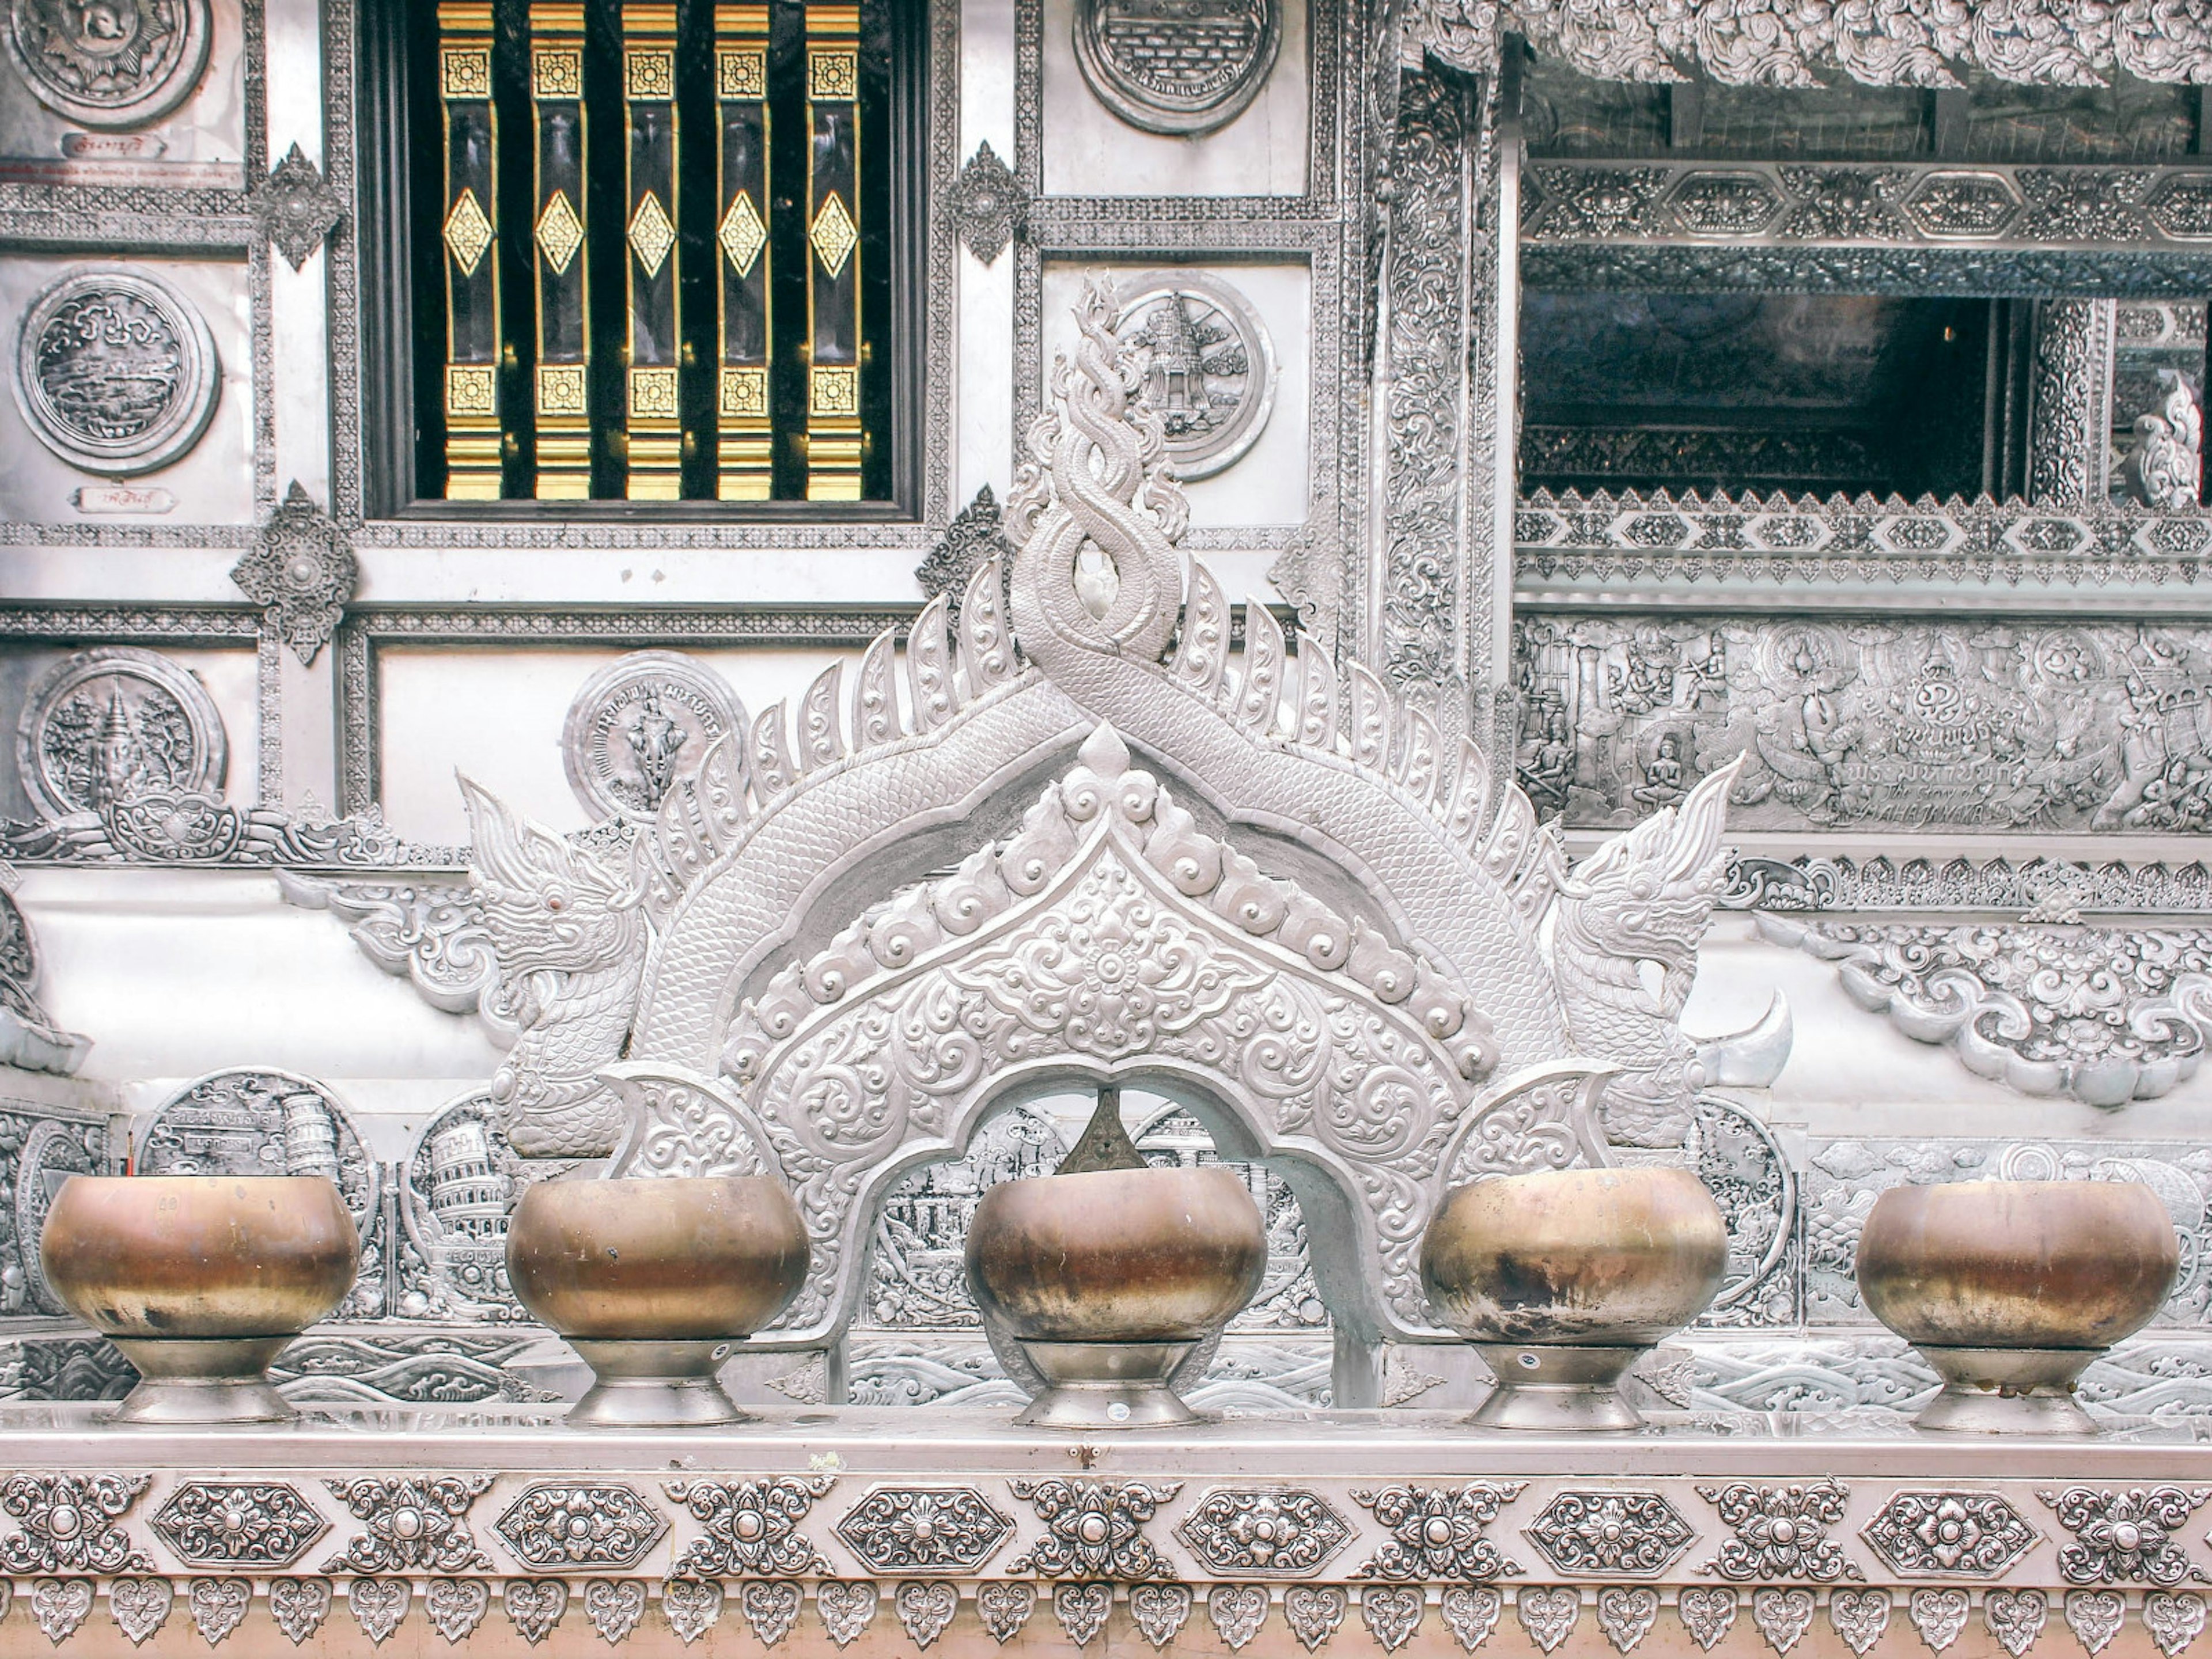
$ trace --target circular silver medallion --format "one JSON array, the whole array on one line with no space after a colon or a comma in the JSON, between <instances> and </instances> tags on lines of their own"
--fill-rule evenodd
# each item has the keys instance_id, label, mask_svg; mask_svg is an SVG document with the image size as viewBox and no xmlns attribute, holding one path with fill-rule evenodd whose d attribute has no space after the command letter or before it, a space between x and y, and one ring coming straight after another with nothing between
<instances>
[{"instance_id":1,"label":"circular silver medallion","mask_svg":"<svg viewBox=\"0 0 2212 1659\"><path fill-rule=\"evenodd\" d=\"M19 406L36 436L63 459L88 471L119 477L155 471L180 458L198 441L213 414L220 387L220 367L212 337L198 309L167 283L143 274L103 270L74 272L46 288L28 309L19 329L14 386Z\"/></svg>"},{"instance_id":2,"label":"circular silver medallion","mask_svg":"<svg viewBox=\"0 0 2212 1659\"><path fill-rule=\"evenodd\" d=\"M207 65L211 30L208 0L12 0L4 38L10 59L34 97L54 112L88 127L113 129L144 125L168 113L192 93Z\"/></svg>"},{"instance_id":3,"label":"circular silver medallion","mask_svg":"<svg viewBox=\"0 0 2212 1659\"><path fill-rule=\"evenodd\" d=\"M404 1225L415 1252L401 1269L405 1277L399 1311L410 1317L457 1317L518 1322L528 1317L514 1295L506 1267L505 1243L512 1207L528 1182L520 1159L512 1152L488 1095L479 1091L445 1108L425 1127L408 1158L401 1194Z\"/></svg>"},{"instance_id":4,"label":"circular silver medallion","mask_svg":"<svg viewBox=\"0 0 2212 1659\"><path fill-rule=\"evenodd\" d=\"M1182 137L1202 135L1230 123L1253 100L1273 66L1283 32L1279 0L1077 0L1073 32L1077 59L1093 94L1123 120L1148 132Z\"/></svg>"},{"instance_id":5,"label":"circular silver medallion","mask_svg":"<svg viewBox=\"0 0 2212 1659\"><path fill-rule=\"evenodd\" d=\"M726 732L745 730L745 712L721 677L691 658L669 651L634 653L597 672L586 682L570 707L564 726L563 757L568 780L580 801L594 819L650 817L680 779L696 773L712 742Z\"/></svg>"},{"instance_id":6,"label":"circular silver medallion","mask_svg":"<svg viewBox=\"0 0 2212 1659\"><path fill-rule=\"evenodd\" d=\"M136 647L113 647L78 653L52 667L33 689L19 720L16 752L19 777L39 809L54 818L150 795L212 793L221 790L227 765L227 744L220 714L196 676L167 658Z\"/></svg>"},{"instance_id":7,"label":"circular silver medallion","mask_svg":"<svg viewBox=\"0 0 2212 1659\"><path fill-rule=\"evenodd\" d=\"M1144 397L1164 422L1168 454L1178 478L1192 481L1217 474L1237 461L1258 439L1271 413L1277 371L1272 342L1258 315L1241 294L1215 276L1192 271L1152 272L1120 284L1116 332L1138 350Z\"/></svg>"},{"instance_id":8,"label":"circular silver medallion","mask_svg":"<svg viewBox=\"0 0 2212 1659\"><path fill-rule=\"evenodd\" d=\"M313 1079L271 1067L217 1072L196 1080L174 1094L154 1114L137 1157L136 1170L147 1175L325 1176L334 1181L364 1236L370 1230L379 1185L376 1168L337 1097Z\"/></svg>"}]
</instances>

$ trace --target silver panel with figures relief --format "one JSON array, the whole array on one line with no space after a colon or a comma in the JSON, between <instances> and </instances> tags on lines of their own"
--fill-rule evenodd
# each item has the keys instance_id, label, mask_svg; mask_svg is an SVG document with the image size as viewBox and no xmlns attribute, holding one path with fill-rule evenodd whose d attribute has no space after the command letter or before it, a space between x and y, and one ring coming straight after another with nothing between
<instances>
[{"instance_id":1,"label":"silver panel with figures relief","mask_svg":"<svg viewBox=\"0 0 2212 1659\"><path fill-rule=\"evenodd\" d=\"M109 647L73 654L48 672L27 696L17 727L16 760L22 787L41 811L56 818L149 794L211 793L221 791L226 771L228 743L216 705L193 673L159 653L131 647Z\"/></svg>"},{"instance_id":2,"label":"silver panel with figures relief","mask_svg":"<svg viewBox=\"0 0 2212 1659\"><path fill-rule=\"evenodd\" d=\"M1219 474L1242 458L1259 438L1272 412L1278 369L1272 340L1255 310L1237 289L1220 278L1196 270L1173 270L1137 275L1119 285L1115 333L1132 348L1150 407L1163 421L1169 459L1178 477L1188 482Z\"/></svg>"},{"instance_id":3,"label":"silver panel with figures relief","mask_svg":"<svg viewBox=\"0 0 2212 1659\"><path fill-rule=\"evenodd\" d=\"M1279 48L1283 24L1279 0L1078 0L1073 29L1077 60L1094 95L1123 120L1146 131L1179 137L1198 137L1227 125L1248 106L1267 79Z\"/></svg>"},{"instance_id":4,"label":"silver panel with figures relief","mask_svg":"<svg viewBox=\"0 0 2212 1659\"><path fill-rule=\"evenodd\" d=\"M200 312L170 284L140 272L100 270L72 271L47 287L29 307L18 331L14 389L22 415L40 441L71 465L106 475L128 476L154 471L179 459L198 442L213 415L222 375L213 338Z\"/></svg>"},{"instance_id":5,"label":"silver panel with figures relief","mask_svg":"<svg viewBox=\"0 0 2212 1659\"><path fill-rule=\"evenodd\" d=\"M95 129L128 128L153 121L175 109L196 88L207 65L211 33L209 0L12 0L3 40L12 64L36 100L65 118Z\"/></svg>"},{"instance_id":6,"label":"silver panel with figures relief","mask_svg":"<svg viewBox=\"0 0 2212 1659\"><path fill-rule=\"evenodd\" d=\"M571 787L592 817L650 817L678 781L697 768L712 742L730 731L744 731L748 725L743 706L722 678L697 660L674 652L647 651L632 653L596 672L585 684L570 706L563 732L563 758Z\"/></svg>"},{"instance_id":7,"label":"silver panel with figures relief","mask_svg":"<svg viewBox=\"0 0 2212 1659\"><path fill-rule=\"evenodd\" d=\"M356 1319L382 1311L386 1231L379 1203L380 1172L337 1098L325 1086L295 1073L266 1067L222 1071L198 1079L177 1091L154 1114L137 1150L136 1172L147 1175L325 1176L335 1182L362 1237L360 1277L337 1316Z\"/></svg>"}]
</instances>

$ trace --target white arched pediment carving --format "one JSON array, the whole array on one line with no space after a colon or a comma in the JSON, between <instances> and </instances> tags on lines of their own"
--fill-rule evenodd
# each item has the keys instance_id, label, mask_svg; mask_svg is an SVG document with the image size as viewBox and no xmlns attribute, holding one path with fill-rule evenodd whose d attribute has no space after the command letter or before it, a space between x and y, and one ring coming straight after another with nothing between
<instances>
[{"instance_id":1,"label":"white arched pediment carving","mask_svg":"<svg viewBox=\"0 0 2212 1659\"><path fill-rule=\"evenodd\" d=\"M1416 1267L1420 1235L1448 1181L1583 1162L1598 1153L1586 1098L1598 1068L1566 1063L1495 1091L1484 1087L1497 1059L1487 1018L1441 970L1204 833L1108 728L1099 729L1065 780L1047 788L1017 834L875 908L811 960L791 965L739 1012L714 1084L621 1067L638 1117L618 1166L630 1174L779 1173L793 1191L813 1239L812 1271L778 1333L788 1341L820 1340L844 1323L857 1297L865 1242L880 1195L916 1164L958 1154L985 1115L1014 1098L1085 1082L1143 1079L1210 1106L1230 1140L1318 1176L1317 1256L1334 1251L1332 1300L1353 1324L1406 1335L1429 1329Z\"/></svg>"}]
</instances>

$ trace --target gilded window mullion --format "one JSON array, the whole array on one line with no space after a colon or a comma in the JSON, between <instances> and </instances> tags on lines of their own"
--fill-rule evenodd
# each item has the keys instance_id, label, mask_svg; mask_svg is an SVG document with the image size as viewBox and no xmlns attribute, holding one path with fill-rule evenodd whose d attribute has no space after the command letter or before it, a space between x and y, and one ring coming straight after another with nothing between
<instances>
[{"instance_id":1,"label":"gilded window mullion","mask_svg":"<svg viewBox=\"0 0 2212 1659\"><path fill-rule=\"evenodd\" d=\"M445 215L442 224L446 340L444 400L448 499L498 499L502 489L502 438L499 390L500 323L495 179L497 131L492 94L493 7L481 0L442 0L438 8L440 88L444 148Z\"/></svg>"},{"instance_id":2,"label":"gilded window mullion","mask_svg":"<svg viewBox=\"0 0 2212 1659\"><path fill-rule=\"evenodd\" d=\"M769 208L768 4L718 4L715 12L715 71L720 145L717 177L718 416L717 495L722 500L768 500L772 495L773 436L769 392L772 344L770 304L771 253L767 227Z\"/></svg>"},{"instance_id":3,"label":"gilded window mullion","mask_svg":"<svg viewBox=\"0 0 2212 1659\"><path fill-rule=\"evenodd\" d=\"M861 492L862 428L860 414L860 283L858 45L859 5L808 3L805 13L807 110L810 130L808 192L810 251L807 498L815 501L858 500Z\"/></svg>"},{"instance_id":4,"label":"gilded window mullion","mask_svg":"<svg viewBox=\"0 0 2212 1659\"><path fill-rule=\"evenodd\" d=\"M589 303L584 162L587 134L583 99L584 6L568 0L532 0L530 8L535 197L534 243L537 360L535 383L537 474L535 493L539 499L582 499L590 495L592 436L588 399Z\"/></svg>"},{"instance_id":5,"label":"gilded window mullion","mask_svg":"<svg viewBox=\"0 0 2212 1659\"><path fill-rule=\"evenodd\" d=\"M680 340L677 273L677 118L675 89L676 7L631 2L621 8L625 103L628 222L627 495L631 499L674 500L681 495Z\"/></svg>"}]
</instances>

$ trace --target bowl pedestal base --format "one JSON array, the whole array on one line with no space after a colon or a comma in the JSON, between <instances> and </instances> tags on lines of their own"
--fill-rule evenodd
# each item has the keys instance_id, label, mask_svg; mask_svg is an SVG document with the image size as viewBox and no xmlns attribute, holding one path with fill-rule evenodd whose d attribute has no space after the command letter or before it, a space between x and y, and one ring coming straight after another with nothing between
<instances>
[{"instance_id":1,"label":"bowl pedestal base","mask_svg":"<svg viewBox=\"0 0 2212 1659\"><path fill-rule=\"evenodd\" d=\"M1497 1386L1468 1421L1476 1426L1550 1432L1620 1431L1642 1427L1644 1419L1620 1394L1617 1383L1651 1345L1593 1346L1477 1341L1471 1344L1497 1378Z\"/></svg>"},{"instance_id":2,"label":"bowl pedestal base","mask_svg":"<svg viewBox=\"0 0 2212 1659\"><path fill-rule=\"evenodd\" d=\"M2096 1423L2075 1401L2073 1389L2081 1374L2103 1350L1948 1347L1915 1345L1943 1379L1945 1387L1913 1420L1921 1429L1951 1432L2090 1436L2099 1433Z\"/></svg>"},{"instance_id":3,"label":"bowl pedestal base","mask_svg":"<svg viewBox=\"0 0 2212 1659\"><path fill-rule=\"evenodd\" d=\"M1073 1430L1115 1430L1193 1424L1206 1420L1172 1391L1168 1380L1196 1345L1194 1341L1143 1342L1055 1342L1018 1339L1018 1346L1048 1385L1015 1419L1020 1425Z\"/></svg>"},{"instance_id":4,"label":"bowl pedestal base","mask_svg":"<svg viewBox=\"0 0 2212 1659\"><path fill-rule=\"evenodd\" d=\"M691 1427L754 1421L721 1388L715 1373L732 1352L732 1343L726 1340L592 1339L571 1337L567 1339L594 1374L594 1383L567 1413L567 1425L581 1428Z\"/></svg>"},{"instance_id":5,"label":"bowl pedestal base","mask_svg":"<svg viewBox=\"0 0 2212 1659\"><path fill-rule=\"evenodd\" d=\"M296 1337L288 1334L219 1339L115 1337L110 1339L139 1371L142 1379L120 1404L112 1420L116 1424L160 1426L271 1424L293 1421L298 1414L268 1381L266 1368Z\"/></svg>"}]
</instances>

